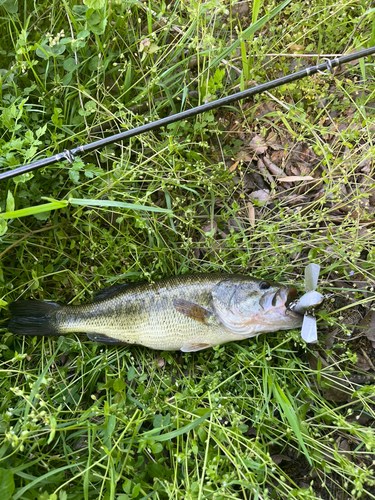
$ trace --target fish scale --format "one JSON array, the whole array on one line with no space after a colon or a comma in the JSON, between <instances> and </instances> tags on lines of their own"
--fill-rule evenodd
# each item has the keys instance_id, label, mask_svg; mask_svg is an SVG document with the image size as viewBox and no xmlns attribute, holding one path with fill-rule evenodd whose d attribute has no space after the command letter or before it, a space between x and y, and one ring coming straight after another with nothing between
<instances>
[{"instance_id":1,"label":"fish scale","mask_svg":"<svg viewBox=\"0 0 375 500\"><path fill-rule=\"evenodd\" d=\"M216 345L218 338L225 337L229 334L231 340L233 335L224 328L218 321L216 325L205 325L179 313L174 306L174 301L182 296L205 308L210 308L210 290L222 279L222 275L202 275L202 279L198 281L189 277L175 277L148 285L142 284L127 291L126 286L123 291L109 299L82 306L68 306L57 313L56 318L57 327L61 333L84 332L88 334L99 334L108 336L116 339L117 343L139 344L150 348L166 350L178 350L186 343L199 340L208 344Z\"/></svg>"}]
</instances>

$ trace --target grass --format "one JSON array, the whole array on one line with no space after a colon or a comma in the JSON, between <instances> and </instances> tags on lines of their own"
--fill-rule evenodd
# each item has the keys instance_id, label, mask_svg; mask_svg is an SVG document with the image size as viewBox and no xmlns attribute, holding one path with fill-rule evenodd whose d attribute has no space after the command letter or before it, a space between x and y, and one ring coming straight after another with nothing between
<instances>
[{"instance_id":1,"label":"grass","mask_svg":"<svg viewBox=\"0 0 375 500\"><path fill-rule=\"evenodd\" d=\"M71 166L65 161L1 184L0 256L1 307L3 311L0 374L0 491L3 500L144 499L303 499L374 498L374 392L372 370L362 371L358 361L364 353L373 360L371 343L364 337L352 340L353 327L372 305L375 267L373 208L374 61L368 58L333 75L320 74L215 112L116 144L76 160ZM145 123L249 86L249 82L264 82L318 61L307 54L339 54L374 44L374 12L364 1L268 2L232 3L220 1L130 2L87 0L84 4L68 1L51 3L7 0L0 8L1 112L0 169L6 169ZM303 287L303 269L310 260L322 264L321 289L329 296L319 319L319 345L305 345L298 331L277 333L192 354L157 352L136 347L110 348L89 342L83 335L54 338L17 337L6 331L7 303L22 297L79 303L89 300L95 291L116 282L146 281L189 272L242 272ZM250 194L260 188L258 155L248 146L255 133L270 142L273 135L282 146L267 153L280 152L279 168L303 169L317 180L300 184L268 180L269 199L262 203ZM335 328L337 337L326 343ZM252 206L256 218L248 217Z\"/></svg>"}]
</instances>

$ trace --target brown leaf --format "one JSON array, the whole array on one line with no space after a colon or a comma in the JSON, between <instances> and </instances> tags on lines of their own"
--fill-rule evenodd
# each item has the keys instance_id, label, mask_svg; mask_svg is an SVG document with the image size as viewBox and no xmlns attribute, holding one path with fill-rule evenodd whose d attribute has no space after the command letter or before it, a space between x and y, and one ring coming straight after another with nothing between
<instances>
[{"instance_id":1,"label":"brown leaf","mask_svg":"<svg viewBox=\"0 0 375 500\"><path fill-rule=\"evenodd\" d=\"M279 454L280 455L271 455L271 458L276 465L278 465L283 461L289 461L293 460L289 457L288 456Z\"/></svg>"},{"instance_id":2,"label":"brown leaf","mask_svg":"<svg viewBox=\"0 0 375 500\"><path fill-rule=\"evenodd\" d=\"M270 158L273 163L281 165L284 165L286 156L286 154L284 150L277 150L279 151L275 151L271 154Z\"/></svg>"},{"instance_id":3,"label":"brown leaf","mask_svg":"<svg viewBox=\"0 0 375 500\"><path fill-rule=\"evenodd\" d=\"M364 371L369 371L371 367L366 357L358 353L356 353L357 357L357 360L355 364L356 368L357 368Z\"/></svg>"},{"instance_id":4,"label":"brown leaf","mask_svg":"<svg viewBox=\"0 0 375 500\"><path fill-rule=\"evenodd\" d=\"M233 172L236 168L238 165L240 161L241 160L237 160L236 162L232 164L229 168L229 172Z\"/></svg>"},{"instance_id":5,"label":"brown leaf","mask_svg":"<svg viewBox=\"0 0 375 500\"><path fill-rule=\"evenodd\" d=\"M340 403L341 402L346 402L350 400L351 398L351 393L334 386L331 387L323 390L323 394L325 399L329 401L332 401ZM341 385L346 385L343 381Z\"/></svg>"},{"instance_id":6,"label":"brown leaf","mask_svg":"<svg viewBox=\"0 0 375 500\"><path fill-rule=\"evenodd\" d=\"M252 191L254 192L250 193L250 199L257 200L261 202L266 202L269 200L270 196L270 191L267 189L261 189L263 190Z\"/></svg>"},{"instance_id":7,"label":"brown leaf","mask_svg":"<svg viewBox=\"0 0 375 500\"><path fill-rule=\"evenodd\" d=\"M286 177L277 178L279 182L289 182L306 181L314 180L314 177L310 176L288 176Z\"/></svg>"},{"instance_id":8,"label":"brown leaf","mask_svg":"<svg viewBox=\"0 0 375 500\"><path fill-rule=\"evenodd\" d=\"M306 49L305 48L303 45L291 44L289 46L289 52L302 52Z\"/></svg>"},{"instance_id":9,"label":"brown leaf","mask_svg":"<svg viewBox=\"0 0 375 500\"><path fill-rule=\"evenodd\" d=\"M260 172L270 185L273 184L275 184L275 181L273 177L268 171L266 168L264 163L260 157L258 160L258 161L257 165Z\"/></svg>"},{"instance_id":10,"label":"brown leaf","mask_svg":"<svg viewBox=\"0 0 375 500\"><path fill-rule=\"evenodd\" d=\"M350 451L350 445L348 440L340 437L337 441L338 449L345 452Z\"/></svg>"},{"instance_id":11,"label":"brown leaf","mask_svg":"<svg viewBox=\"0 0 375 500\"><path fill-rule=\"evenodd\" d=\"M363 331L368 339L373 342L375 341L375 311L370 310L360 322L358 326L355 330L355 333L359 333L358 332L357 328L364 329L361 331Z\"/></svg>"},{"instance_id":12,"label":"brown leaf","mask_svg":"<svg viewBox=\"0 0 375 500\"><path fill-rule=\"evenodd\" d=\"M281 168L280 168L272 162L269 158L265 157L263 159L264 163L269 171L274 175L278 177L283 177L286 175L285 174Z\"/></svg>"},{"instance_id":13,"label":"brown leaf","mask_svg":"<svg viewBox=\"0 0 375 500\"><path fill-rule=\"evenodd\" d=\"M261 118L274 111L275 110L275 106L272 102L268 102L264 101L259 104L255 113L254 117L259 120Z\"/></svg>"},{"instance_id":14,"label":"brown leaf","mask_svg":"<svg viewBox=\"0 0 375 500\"><path fill-rule=\"evenodd\" d=\"M271 148L272 150L276 151L283 150L284 148L279 139L277 133L273 132L271 132L267 137L266 142L267 146Z\"/></svg>"},{"instance_id":15,"label":"brown leaf","mask_svg":"<svg viewBox=\"0 0 375 500\"><path fill-rule=\"evenodd\" d=\"M374 420L372 416L362 412L363 411L357 411L359 412L355 412L345 419L349 422L356 422L360 424L361 425L366 426L370 423L369 422Z\"/></svg>"},{"instance_id":16,"label":"brown leaf","mask_svg":"<svg viewBox=\"0 0 375 500\"><path fill-rule=\"evenodd\" d=\"M343 380L338 381L332 380L331 373L329 378L323 375L323 369L328 367L329 365L325 359L316 351L314 351L308 355L309 362L311 370L317 370L319 363L322 369L321 376L321 381L325 386L329 384L331 387L323 389L324 398L330 401L340 402L344 402L348 401L352 397L349 391L344 389L348 388L348 383Z\"/></svg>"},{"instance_id":17,"label":"brown leaf","mask_svg":"<svg viewBox=\"0 0 375 500\"><path fill-rule=\"evenodd\" d=\"M308 357L310 368L313 370L317 370L318 365L318 361L322 362L321 363L321 367L323 368L327 368L329 366L326 360L320 355L318 351L314 351L311 353L309 353Z\"/></svg>"},{"instance_id":18,"label":"brown leaf","mask_svg":"<svg viewBox=\"0 0 375 500\"><path fill-rule=\"evenodd\" d=\"M252 203L250 202L247 203L249 220L252 227L255 227L255 209Z\"/></svg>"},{"instance_id":19,"label":"brown leaf","mask_svg":"<svg viewBox=\"0 0 375 500\"><path fill-rule=\"evenodd\" d=\"M164 358L158 358L157 365L158 367L162 368L164 366L165 362Z\"/></svg>"},{"instance_id":20,"label":"brown leaf","mask_svg":"<svg viewBox=\"0 0 375 500\"><path fill-rule=\"evenodd\" d=\"M239 232L243 230L244 228L242 223L241 220L233 218L230 218L228 221L228 230L230 231L232 227L236 232ZM223 233L222 235L223 239L226 239L227 235L228 234Z\"/></svg>"},{"instance_id":21,"label":"brown leaf","mask_svg":"<svg viewBox=\"0 0 375 500\"><path fill-rule=\"evenodd\" d=\"M263 137L258 135L255 135L251 141L249 145L250 149L254 151L257 154L262 154L266 152L267 150L267 146Z\"/></svg>"},{"instance_id":22,"label":"brown leaf","mask_svg":"<svg viewBox=\"0 0 375 500\"><path fill-rule=\"evenodd\" d=\"M209 233L212 231L213 231L215 235L217 228L217 223L214 219L211 224L211 221L207 222L206 224L201 227L203 228L201 228L204 233Z\"/></svg>"},{"instance_id":23,"label":"brown leaf","mask_svg":"<svg viewBox=\"0 0 375 500\"><path fill-rule=\"evenodd\" d=\"M295 176L300 176L301 174L301 172L299 168L297 167L299 166L291 165L290 168L290 172Z\"/></svg>"},{"instance_id":24,"label":"brown leaf","mask_svg":"<svg viewBox=\"0 0 375 500\"><path fill-rule=\"evenodd\" d=\"M231 12L232 16L237 16L240 18L248 15L249 10L249 6L247 2L236 2L238 3L234 3L231 8Z\"/></svg>"}]
</instances>

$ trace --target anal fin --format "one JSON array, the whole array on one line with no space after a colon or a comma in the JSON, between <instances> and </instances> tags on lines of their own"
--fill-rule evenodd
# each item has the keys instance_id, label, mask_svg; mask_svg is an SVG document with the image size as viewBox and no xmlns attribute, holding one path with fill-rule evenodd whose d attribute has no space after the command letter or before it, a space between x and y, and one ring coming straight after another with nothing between
<instances>
[{"instance_id":1,"label":"anal fin","mask_svg":"<svg viewBox=\"0 0 375 500\"><path fill-rule=\"evenodd\" d=\"M197 341L199 342L188 342L183 345L180 350L183 352L195 352L206 349L212 347L212 344L207 343Z\"/></svg>"},{"instance_id":2,"label":"anal fin","mask_svg":"<svg viewBox=\"0 0 375 500\"><path fill-rule=\"evenodd\" d=\"M103 334L89 333L87 333L88 338L92 341L113 346L128 345L128 343L126 342L121 341L115 338L110 337Z\"/></svg>"}]
</instances>

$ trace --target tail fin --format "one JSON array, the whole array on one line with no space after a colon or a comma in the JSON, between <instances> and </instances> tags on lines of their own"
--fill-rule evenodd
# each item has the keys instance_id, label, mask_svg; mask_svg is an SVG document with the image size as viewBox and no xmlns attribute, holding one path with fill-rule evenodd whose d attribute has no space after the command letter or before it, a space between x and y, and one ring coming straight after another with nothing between
<instances>
[{"instance_id":1,"label":"tail fin","mask_svg":"<svg viewBox=\"0 0 375 500\"><path fill-rule=\"evenodd\" d=\"M46 302L34 300L22 300L11 303L8 307L11 314L11 318L7 328L11 333L35 336L54 336L60 334L58 328L56 317L56 313L61 307L60 305L52 302Z\"/></svg>"}]
</instances>

